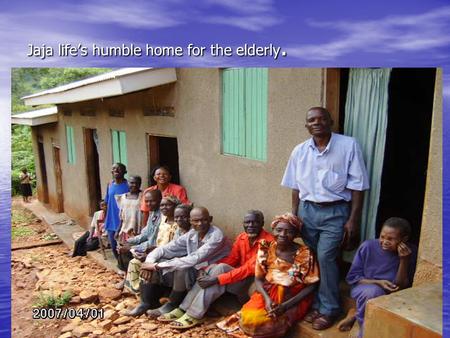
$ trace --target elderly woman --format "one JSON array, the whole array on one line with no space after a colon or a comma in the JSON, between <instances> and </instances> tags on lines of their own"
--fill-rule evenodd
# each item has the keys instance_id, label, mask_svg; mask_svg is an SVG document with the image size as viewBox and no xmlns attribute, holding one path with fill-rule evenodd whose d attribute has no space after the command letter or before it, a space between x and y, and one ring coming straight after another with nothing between
<instances>
[{"instance_id":1,"label":"elderly woman","mask_svg":"<svg viewBox=\"0 0 450 338\"><path fill-rule=\"evenodd\" d=\"M270 243L262 242L258 251L255 269L255 283L257 291L243 307L238 315L222 322L217 325L228 332L233 332L232 327L237 328L237 320L239 317L239 327L244 333L253 337L283 337L292 325L303 318L307 312L313 300L313 292L319 279L318 263L308 247L295 243L294 239L299 236L302 223L299 218L290 213L284 215L276 216L271 225L275 241Z\"/></svg>"},{"instance_id":2,"label":"elderly woman","mask_svg":"<svg viewBox=\"0 0 450 338\"><path fill-rule=\"evenodd\" d=\"M170 170L167 166L157 166L152 172L151 176L155 184L144 190L144 194L149 191L159 189L164 197L171 196L177 197L183 204L191 204L188 198L186 190L183 186L177 184L171 183L172 176ZM146 205L144 200L142 198L141 205L141 210L143 213L143 224L146 224L149 214L149 209Z\"/></svg>"}]
</instances>

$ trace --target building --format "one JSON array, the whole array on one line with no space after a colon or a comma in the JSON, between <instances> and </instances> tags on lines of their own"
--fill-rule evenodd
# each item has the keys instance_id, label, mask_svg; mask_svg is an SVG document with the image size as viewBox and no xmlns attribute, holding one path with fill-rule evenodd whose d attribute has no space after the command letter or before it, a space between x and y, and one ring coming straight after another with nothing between
<instances>
[{"instance_id":1,"label":"building","mask_svg":"<svg viewBox=\"0 0 450 338\"><path fill-rule=\"evenodd\" d=\"M36 116L14 115L12 123L31 124L36 162L39 200L57 211L66 213L83 224L87 224L106 188L112 163L119 161L127 164L128 174L140 174L146 187L150 168L157 163L167 163L174 172L174 180L186 186L191 202L208 207L216 222L230 237L241 231L242 215L249 209L261 209L266 216L266 224L276 214L290 210L291 192L279 185L292 148L309 137L303 122L306 111L312 106L326 106L332 113L336 131L344 129L344 116L348 110L352 71L348 69L259 68L237 69L172 69L131 68L122 69L24 97L25 105L55 104L58 111ZM383 130L386 136L384 150L377 160L380 176L371 187L379 186L379 198L372 210L372 227L368 233L375 235L382 220L393 215L407 217L414 226L414 240L419 244L419 261L414 285L431 280L442 281L442 70L431 69L391 69L389 73L386 102L387 121ZM364 134L357 139L370 147L372 140ZM370 97L365 104L372 106L375 99ZM369 74L379 70L368 69Z\"/></svg>"}]
</instances>

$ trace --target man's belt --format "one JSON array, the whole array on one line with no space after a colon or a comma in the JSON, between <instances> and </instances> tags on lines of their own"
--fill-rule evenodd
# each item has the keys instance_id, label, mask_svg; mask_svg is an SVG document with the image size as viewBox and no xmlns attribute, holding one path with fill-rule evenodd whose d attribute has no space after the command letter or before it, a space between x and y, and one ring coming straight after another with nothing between
<instances>
[{"instance_id":1,"label":"man's belt","mask_svg":"<svg viewBox=\"0 0 450 338\"><path fill-rule=\"evenodd\" d=\"M323 207L335 206L336 205L345 204L350 203L344 200L340 200L327 202L317 202L306 200L304 201L307 202L316 206Z\"/></svg>"}]
</instances>

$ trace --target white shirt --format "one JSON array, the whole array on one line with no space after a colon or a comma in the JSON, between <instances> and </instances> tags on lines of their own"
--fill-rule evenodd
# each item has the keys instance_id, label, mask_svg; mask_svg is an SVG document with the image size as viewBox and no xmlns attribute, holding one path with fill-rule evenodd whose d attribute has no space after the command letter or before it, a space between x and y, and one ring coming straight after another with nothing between
<instances>
[{"instance_id":1,"label":"white shirt","mask_svg":"<svg viewBox=\"0 0 450 338\"><path fill-rule=\"evenodd\" d=\"M295 147L290 156L281 185L293 189L300 190L299 196L300 200L305 200L315 202L329 202L341 200L351 201L351 190L363 191L369 189L369 184L368 177L361 150L355 139L351 137L333 133L326 148L321 153L315 144L313 138L311 138Z\"/></svg>"}]
</instances>

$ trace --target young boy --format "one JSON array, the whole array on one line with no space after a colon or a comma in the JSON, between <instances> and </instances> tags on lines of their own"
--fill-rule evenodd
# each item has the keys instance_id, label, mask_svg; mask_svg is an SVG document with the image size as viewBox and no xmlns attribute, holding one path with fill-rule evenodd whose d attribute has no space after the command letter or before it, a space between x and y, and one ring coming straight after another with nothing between
<instances>
[{"instance_id":1,"label":"young boy","mask_svg":"<svg viewBox=\"0 0 450 338\"><path fill-rule=\"evenodd\" d=\"M355 299L357 307L356 311L356 315L350 315L338 324L339 331L349 331L357 319L360 327L359 337L363 337L363 328L365 307L368 300L374 298L409 287L412 282L416 264L417 248L412 244L406 242L409 240L411 229L409 222L403 218L393 217L385 221L381 230L379 239L368 240L362 243L358 249L355 256L351 267L346 279L348 283L352 286L351 297Z\"/></svg>"},{"instance_id":2,"label":"young boy","mask_svg":"<svg viewBox=\"0 0 450 338\"><path fill-rule=\"evenodd\" d=\"M108 234L109 241L111 245L112 252L116 258L118 257L117 250L117 243L115 237L116 232L118 229L120 224L119 211L118 204L117 206L115 195L123 194L129 191L128 183L124 176L127 172L125 164L120 163L115 163L112 167L111 174L112 172L113 180L108 183L105 199L104 199L107 206L107 212L105 222L105 228Z\"/></svg>"},{"instance_id":3,"label":"young boy","mask_svg":"<svg viewBox=\"0 0 450 338\"><path fill-rule=\"evenodd\" d=\"M100 210L95 212L92 219L91 224L91 230L86 232L79 238L75 242L72 257L79 256L86 256L86 251L92 251L98 249L100 243L99 242L104 235L104 222L106 214L106 204L102 199L99 204Z\"/></svg>"}]
</instances>

